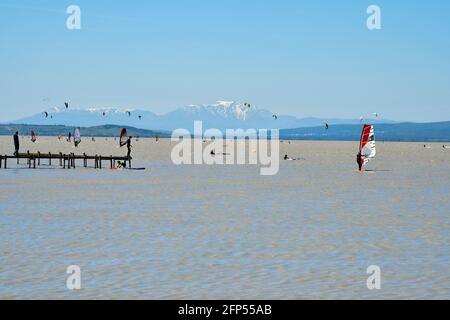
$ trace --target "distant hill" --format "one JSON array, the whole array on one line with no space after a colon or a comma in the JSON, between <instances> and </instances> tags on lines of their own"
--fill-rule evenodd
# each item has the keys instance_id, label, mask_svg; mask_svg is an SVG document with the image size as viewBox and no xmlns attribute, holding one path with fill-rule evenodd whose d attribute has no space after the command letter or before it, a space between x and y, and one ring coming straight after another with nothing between
<instances>
[{"instance_id":1,"label":"distant hill","mask_svg":"<svg viewBox=\"0 0 450 320\"><path fill-rule=\"evenodd\" d=\"M412 141L435 142L450 142L450 120L449 122L429 123L410 123L388 124L375 124L375 130L376 138L380 141ZM331 125L327 131L325 126L319 127L280 130L280 139L305 140L339 140L350 141L359 140L361 135L362 125Z\"/></svg>"},{"instance_id":2,"label":"distant hill","mask_svg":"<svg viewBox=\"0 0 450 320\"><path fill-rule=\"evenodd\" d=\"M375 124L375 133L378 141L401 141L446 142L450 142L450 122L428 123ZM280 138L284 140L318 140L341 141L354 141L360 139L362 124L351 124L347 125L331 125L327 131L325 126L306 128L288 129L280 131ZM41 136L56 136L61 135L65 136L70 132L74 133L75 127L67 126L37 125L26 125L14 124L0 125L0 135L13 135L17 130L22 135L30 135L31 130L35 130L36 133ZM109 137L118 136L123 127L114 125L103 125L105 126L87 127L81 128L82 136ZM163 138L171 136L171 132L166 131L139 129L132 127L126 127L129 134L136 137L153 137L158 136Z\"/></svg>"},{"instance_id":3,"label":"distant hill","mask_svg":"<svg viewBox=\"0 0 450 320\"><path fill-rule=\"evenodd\" d=\"M58 136L60 135L65 136L70 132L73 134L76 127L56 125L31 125L15 124L1 125L0 123L0 135L12 135L17 131L19 131L20 135L30 135L31 130L35 131L38 136ZM80 130L83 136L96 137L110 137L119 136L123 126L109 125L103 125L105 126L87 127L82 127ZM162 137L169 137L171 133L162 131L155 131L142 129L138 129L133 127L126 127L129 135L136 137L153 137L157 136Z\"/></svg>"}]
</instances>

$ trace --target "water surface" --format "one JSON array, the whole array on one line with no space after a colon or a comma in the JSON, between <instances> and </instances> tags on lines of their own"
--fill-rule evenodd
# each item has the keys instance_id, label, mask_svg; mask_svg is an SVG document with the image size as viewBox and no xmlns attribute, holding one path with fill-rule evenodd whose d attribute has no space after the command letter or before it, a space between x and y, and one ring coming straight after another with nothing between
<instances>
[{"instance_id":1,"label":"water surface","mask_svg":"<svg viewBox=\"0 0 450 320\"><path fill-rule=\"evenodd\" d=\"M0 170L1 191L0 196L0 299L81 299L335 299L387 299L450 298L449 248L450 151L437 144L426 150L419 143L387 143L378 145L378 157L369 166L370 172L358 174L355 161L357 142L297 142L281 144L281 153L304 159L296 162L281 162L280 174L270 177L260 176L258 166L174 166L170 160L170 141L142 140L134 144L134 166L147 167L144 172L84 169L66 170L45 166L35 170L25 169L23 163L17 168L11 160L9 170ZM98 138L96 143L84 140L78 151L54 138L42 138L36 145L22 139L22 150L122 155L127 152L116 147L117 142ZM66 267L79 264L82 271L82 291L73 292L66 289ZM366 268L376 264L382 268L382 291L369 291L366 286ZM0 154L12 153L12 138L1 137Z\"/></svg>"}]
</instances>

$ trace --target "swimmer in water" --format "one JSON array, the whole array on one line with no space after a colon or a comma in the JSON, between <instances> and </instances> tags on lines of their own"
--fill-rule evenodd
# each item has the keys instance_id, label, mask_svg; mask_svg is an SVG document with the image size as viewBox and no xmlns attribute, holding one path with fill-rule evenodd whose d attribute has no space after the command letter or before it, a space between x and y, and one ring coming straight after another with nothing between
<instances>
[{"instance_id":1,"label":"swimmer in water","mask_svg":"<svg viewBox=\"0 0 450 320\"><path fill-rule=\"evenodd\" d=\"M285 161L296 161L300 159L292 158L291 158L287 155L285 155L284 158Z\"/></svg>"}]
</instances>

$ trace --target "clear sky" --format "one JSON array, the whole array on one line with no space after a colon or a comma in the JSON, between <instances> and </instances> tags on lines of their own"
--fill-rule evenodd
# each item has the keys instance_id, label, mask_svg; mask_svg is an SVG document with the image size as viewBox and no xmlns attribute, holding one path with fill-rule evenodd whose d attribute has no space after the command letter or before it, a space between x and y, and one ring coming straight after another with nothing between
<instances>
[{"instance_id":1,"label":"clear sky","mask_svg":"<svg viewBox=\"0 0 450 320\"><path fill-rule=\"evenodd\" d=\"M247 101L277 113L299 116L354 118L374 112L392 120L431 121L450 120L450 0L370 0L244 0L0 0L0 122L34 114L54 106L62 106L67 99L76 108L115 106L144 109L162 113L190 104L212 103L217 100ZM370 31L366 28L367 7L372 4L380 5L382 12L382 30ZM82 30L69 31L66 27L66 8L72 4L80 5Z\"/></svg>"}]
</instances>

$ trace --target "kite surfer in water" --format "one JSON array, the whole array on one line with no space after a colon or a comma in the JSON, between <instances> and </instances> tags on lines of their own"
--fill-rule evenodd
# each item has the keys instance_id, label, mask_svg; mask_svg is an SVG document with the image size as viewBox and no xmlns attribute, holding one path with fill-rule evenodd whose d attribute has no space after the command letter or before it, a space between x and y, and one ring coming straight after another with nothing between
<instances>
[{"instance_id":1,"label":"kite surfer in water","mask_svg":"<svg viewBox=\"0 0 450 320\"><path fill-rule=\"evenodd\" d=\"M19 135L18 131L14 134L13 138L15 149L14 155L17 156L19 155L20 144L19 139Z\"/></svg>"}]
</instances>

